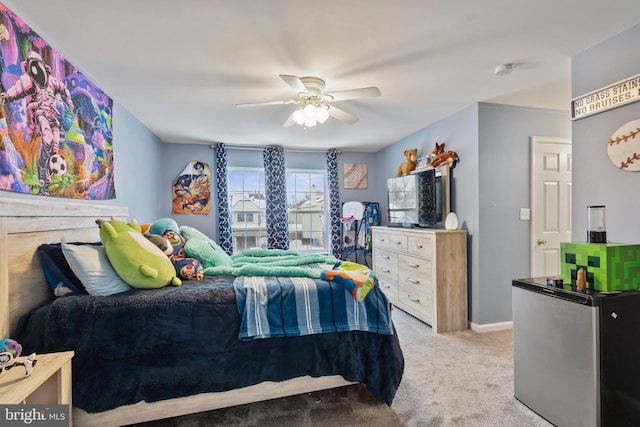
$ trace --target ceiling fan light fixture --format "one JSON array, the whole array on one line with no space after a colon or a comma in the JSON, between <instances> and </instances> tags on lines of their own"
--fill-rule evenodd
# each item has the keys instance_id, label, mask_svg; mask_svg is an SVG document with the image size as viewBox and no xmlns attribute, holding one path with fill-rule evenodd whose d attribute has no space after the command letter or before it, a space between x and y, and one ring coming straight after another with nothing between
<instances>
[{"instance_id":1,"label":"ceiling fan light fixture","mask_svg":"<svg viewBox=\"0 0 640 427\"><path fill-rule=\"evenodd\" d=\"M328 111L330 106L326 104L322 104L317 110L317 121L321 124L325 123L326 121L329 117L330 116Z\"/></svg>"},{"instance_id":2,"label":"ceiling fan light fixture","mask_svg":"<svg viewBox=\"0 0 640 427\"><path fill-rule=\"evenodd\" d=\"M297 124L302 126L305 122L305 112L302 107L298 107L294 112L292 116L292 120Z\"/></svg>"}]
</instances>

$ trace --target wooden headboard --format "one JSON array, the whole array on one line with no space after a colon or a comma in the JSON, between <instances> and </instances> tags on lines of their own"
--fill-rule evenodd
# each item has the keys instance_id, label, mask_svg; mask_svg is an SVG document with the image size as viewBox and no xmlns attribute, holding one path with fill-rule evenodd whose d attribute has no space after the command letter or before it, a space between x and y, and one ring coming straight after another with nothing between
<instances>
[{"instance_id":1,"label":"wooden headboard","mask_svg":"<svg viewBox=\"0 0 640 427\"><path fill-rule=\"evenodd\" d=\"M47 243L82 241L99 241L99 228L95 222L97 218L109 218L113 216L122 220L127 220L128 211L126 207L62 201L57 200L5 198L0 200L0 338L11 337L21 316L52 298L52 293L46 282L42 268L36 251L39 245Z\"/></svg>"}]
</instances>

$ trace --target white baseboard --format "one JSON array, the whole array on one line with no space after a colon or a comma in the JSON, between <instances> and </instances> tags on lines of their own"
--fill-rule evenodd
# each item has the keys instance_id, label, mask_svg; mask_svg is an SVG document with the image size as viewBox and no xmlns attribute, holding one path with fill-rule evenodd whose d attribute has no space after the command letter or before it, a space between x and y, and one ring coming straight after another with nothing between
<instances>
[{"instance_id":1,"label":"white baseboard","mask_svg":"<svg viewBox=\"0 0 640 427\"><path fill-rule=\"evenodd\" d=\"M508 321L506 322L501 322L489 324L477 324L473 322L469 322L469 326L471 330L481 333L499 331L504 330L513 329L513 321Z\"/></svg>"}]
</instances>

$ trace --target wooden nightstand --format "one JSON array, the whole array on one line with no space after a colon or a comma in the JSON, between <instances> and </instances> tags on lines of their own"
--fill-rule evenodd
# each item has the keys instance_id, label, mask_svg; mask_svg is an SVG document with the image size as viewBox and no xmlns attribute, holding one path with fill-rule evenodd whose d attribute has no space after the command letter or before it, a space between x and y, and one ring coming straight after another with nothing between
<instances>
[{"instance_id":1,"label":"wooden nightstand","mask_svg":"<svg viewBox=\"0 0 640 427\"><path fill-rule=\"evenodd\" d=\"M74 352L68 351L58 353L36 354L36 363L29 377L25 377L25 369L21 366L17 366L0 374L0 404L19 404L25 402L29 404L42 404L53 403L70 405L70 415L72 401L71 362ZM24 356L17 359L22 362Z\"/></svg>"}]
</instances>

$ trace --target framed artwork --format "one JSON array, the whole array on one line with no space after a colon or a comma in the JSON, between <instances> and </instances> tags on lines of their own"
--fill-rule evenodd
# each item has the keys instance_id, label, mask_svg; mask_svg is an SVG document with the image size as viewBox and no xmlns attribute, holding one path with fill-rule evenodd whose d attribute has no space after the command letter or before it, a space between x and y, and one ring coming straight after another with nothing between
<instances>
[{"instance_id":1,"label":"framed artwork","mask_svg":"<svg viewBox=\"0 0 640 427\"><path fill-rule=\"evenodd\" d=\"M115 199L112 142L112 100L108 96L2 3L0 5L0 190L78 199Z\"/></svg>"},{"instance_id":2,"label":"framed artwork","mask_svg":"<svg viewBox=\"0 0 640 427\"><path fill-rule=\"evenodd\" d=\"M368 180L367 163L344 163L343 167L344 187L346 189L366 189L368 186Z\"/></svg>"},{"instance_id":3,"label":"framed artwork","mask_svg":"<svg viewBox=\"0 0 640 427\"><path fill-rule=\"evenodd\" d=\"M209 164L198 161L191 161L174 181L172 191L172 213L185 214L208 214L211 208L210 201L210 176L211 176Z\"/></svg>"}]
</instances>

